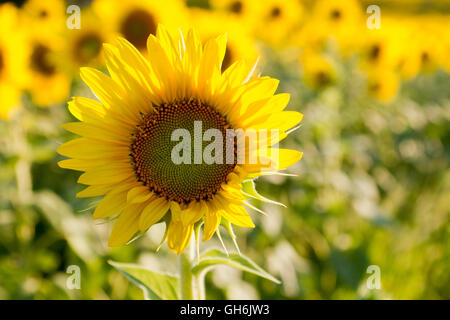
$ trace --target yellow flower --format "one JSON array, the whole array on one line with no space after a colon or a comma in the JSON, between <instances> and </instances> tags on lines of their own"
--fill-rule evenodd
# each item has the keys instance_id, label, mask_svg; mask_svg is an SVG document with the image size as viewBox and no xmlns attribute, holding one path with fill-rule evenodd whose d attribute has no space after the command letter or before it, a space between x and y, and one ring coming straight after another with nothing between
<instances>
[{"instance_id":1,"label":"yellow flower","mask_svg":"<svg viewBox=\"0 0 450 320\"><path fill-rule=\"evenodd\" d=\"M378 100L385 103L392 101L396 96L399 89L399 78L396 73L389 69L374 69L368 73L368 88L369 94Z\"/></svg>"},{"instance_id":2,"label":"yellow flower","mask_svg":"<svg viewBox=\"0 0 450 320\"><path fill-rule=\"evenodd\" d=\"M253 66L238 61L222 73L221 66L226 47L226 39L224 35L211 39L203 46L195 32L191 30L184 36L178 32L171 34L160 25L155 36L148 37L148 60L125 39L118 39L116 45L105 44L104 53L110 77L92 68L82 68L81 76L101 102L83 98L74 98L69 104L70 112L82 122L64 124L64 128L83 137L63 144L58 150L59 154L72 158L59 162L60 167L84 171L77 182L90 186L78 194L79 197L105 196L94 211L94 218L105 218L119 215L110 235L109 246L125 245L138 231L143 233L160 220L168 221L167 242L171 250L179 254L184 251L191 238L195 223L204 221L203 240L209 240L222 222L227 221L242 227L254 227L253 223L244 207L253 207L245 201L248 197L242 190L244 180L256 177L264 171L286 168L298 161L302 154L297 151L269 147L286 136L286 132L300 122L302 115L293 111L283 111L289 100L289 94L274 94L279 81L268 77L252 77ZM221 132L218 138L230 141L227 129L257 130L258 149L251 151L247 147L243 153L246 159L255 152L267 159L268 163L244 161L237 163L234 156L237 150L233 143L223 144L231 147L232 161L208 163L195 160L199 153L195 152L192 162L173 162L173 149L181 144L172 140L176 128L194 137L194 146L199 138L202 151L202 134L211 129ZM261 129L279 129L278 134L263 137ZM191 152L183 150L183 156L190 158ZM183 142L182 146L190 145L191 139ZM202 125L198 133L198 120Z\"/></svg>"},{"instance_id":3,"label":"yellow flower","mask_svg":"<svg viewBox=\"0 0 450 320\"><path fill-rule=\"evenodd\" d=\"M391 39L391 47L395 47L392 44L396 45L398 53L398 68L402 78L411 79L421 72L432 72L445 63L445 47L448 43L446 36L445 22L445 18L438 15L425 15L420 17L396 17L398 16L386 17L390 20L395 21L395 27L390 26L388 30ZM406 46L402 45L405 43L409 44Z\"/></svg>"},{"instance_id":4,"label":"yellow flower","mask_svg":"<svg viewBox=\"0 0 450 320\"><path fill-rule=\"evenodd\" d=\"M383 20L383 26L381 29L367 30L364 39L362 46L361 63L363 68L367 70L375 68L394 68L398 65L403 48L400 39L402 39L403 35L398 25L397 25L392 21L388 21L388 17Z\"/></svg>"},{"instance_id":5,"label":"yellow flower","mask_svg":"<svg viewBox=\"0 0 450 320\"><path fill-rule=\"evenodd\" d=\"M316 52L312 52L306 49L300 59L300 63L302 68L303 74L306 84L315 89L322 89L334 83L336 80L337 75L336 74L335 68L330 58L324 55L319 54Z\"/></svg>"},{"instance_id":6,"label":"yellow flower","mask_svg":"<svg viewBox=\"0 0 450 320\"><path fill-rule=\"evenodd\" d=\"M336 0L320 0L315 3L311 16L307 27L307 32L322 38L325 39L330 36L332 36L337 40L342 53L346 55L355 51L354 50L355 46L358 46L358 42L361 37L359 36L361 31L367 28L365 24L365 20L362 19L362 10L357 0L348 0L344 1Z\"/></svg>"},{"instance_id":7,"label":"yellow flower","mask_svg":"<svg viewBox=\"0 0 450 320\"><path fill-rule=\"evenodd\" d=\"M288 39L294 30L301 25L303 18L303 8L299 1L269 0L265 1L258 1L258 5L255 11L256 18L255 32L258 37L269 44L274 45L283 45Z\"/></svg>"},{"instance_id":8,"label":"yellow flower","mask_svg":"<svg viewBox=\"0 0 450 320\"><path fill-rule=\"evenodd\" d=\"M90 9L86 9L81 12L82 22L82 27L79 29L69 29L67 28L64 34L64 49L58 57L59 63L65 66L65 70L71 74L75 73L78 74L78 71L81 66L86 66L97 67L103 65L102 56L102 49L103 43L111 40L113 36L112 31L108 30L108 26L106 25L99 28L99 18Z\"/></svg>"},{"instance_id":9,"label":"yellow flower","mask_svg":"<svg viewBox=\"0 0 450 320\"><path fill-rule=\"evenodd\" d=\"M259 5L259 1L255 0L211 0L210 3L211 7L217 12L223 13L230 17L240 20L242 24L247 24L247 28L251 25L256 23L256 19L257 9Z\"/></svg>"},{"instance_id":10,"label":"yellow flower","mask_svg":"<svg viewBox=\"0 0 450 320\"><path fill-rule=\"evenodd\" d=\"M41 107L45 107L55 103L60 103L67 99L69 93L71 80L67 74L58 63L58 56L62 50L62 40L50 34L41 33L39 29L28 35L30 51L27 64L30 77L27 88L31 95L32 101L37 105Z\"/></svg>"},{"instance_id":11,"label":"yellow flower","mask_svg":"<svg viewBox=\"0 0 450 320\"><path fill-rule=\"evenodd\" d=\"M27 77L25 66L27 48L23 33L18 23L18 9L11 4L7 3L0 5L0 119L7 119L13 109L19 105L23 87Z\"/></svg>"},{"instance_id":12,"label":"yellow flower","mask_svg":"<svg viewBox=\"0 0 450 320\"><path fill-rule=\"evenodd\" d=\"M50 32L55 34L66 28L66 17L65 12L66 8L63 0L48 0L44 1L38 0L28 0L24 5L22 11L22 16L26 24L31 28L38 28L43 33Z\"/></svg>"},{"instance_id":13,"label":"yellow flower","mask_svg":"<svg viewBox=\"0 0 450 320\"><path fill-rule=\"evenodd\" d=\"M146 50L146 42L149 35L156 33L157 25L161 23L169 27L183 27L187 26L187 14L184 2L177 0L153 1L127 0L98 0L93 3L93 8L99 17L103 19L103 24L110 26L113 31L121 35L141 51Z\"/></svg>"},{"instance_id":14,"label":"yellow flower","mask_svg":"<svg viewBox=\"0 0 450 320\"><path fill-rule=\"evenodd\" d=\"M259 54L256 46L246 26L237 19L220 13L212 13L208 11L199 9L192 9L190 13L191 19L196 30L198 30L200 38L203 41L227 32L227 45L224 60L222 64L222 72L234 62L238 60L244 60L250 64L254 64L258 58Z\"/></svg>"}]
</instances>

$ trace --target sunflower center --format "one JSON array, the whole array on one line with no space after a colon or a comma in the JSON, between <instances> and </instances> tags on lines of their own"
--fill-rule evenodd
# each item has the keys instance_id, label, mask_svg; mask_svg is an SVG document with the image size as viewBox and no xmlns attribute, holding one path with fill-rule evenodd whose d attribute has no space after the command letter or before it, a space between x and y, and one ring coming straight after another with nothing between
<instances>
[{"instance_id":1,"label":"sunflower center","mask_svg":"<svg viewBox=\"0 0 450 320\"><path fill-rule=\"evenodd\" d=\"M270 13L270 17L273 19L278 18L281 14L281 8L277 7L273 7Z\"/></svg>"},{"instance_id":2,"label":"sunflower center","mask_svg":"<svg viewBox=\"0 0 450 320\"><path fill-rule=\"evenodd\" d=\"M324 71L320 71L316 73L315 77L316 83L319 87L323 87L328 85L329 83L330 85L331 80L330 76Z\"/></svg>"},{"instance_id":3,"label":"sunflower center","mask_svg":"<svg viewBox=\"0 0 450 320\"><path fill-rule=\"evenodd\" d=\"M101 48L102 40L99 35L92 33L94 34L88 34L81 37L78 41L75 47L75 57L81 64L85 64L97 57L100 52Z\"/></svg>"},{"instance_id":4,"label":"sunflower center","mask_svg":"<svg viewBox=\"0 0 450 320\"><path fill-rule=\"evenodd\" d=\"M421 54L421 61L423 64L427 64L430 60L430 54L429 56L428 52L424 51ZM0 69L1 71L1 67Z\"/></svg>"},{"instance_id":5,"label":"sunflower center","mask_svg":"<svg viewBox=\"0 0 450 320\"><path fill-rule=\"evenodd\" d=\"M243 6L242 2L240 1L235 1L230 5L229 10L232 12L238 14L242 12Z\"/></svg>"},{"instance_id":6,"label":"sunflower center","mask_svg":"<svg viewBox=\"0 0 450 320\"><path fill-rule=\"evenodd\" d=\"M153 16L148 12L141 9L137 9L130 12L126 17L122 23L120 32L124 35L124 37L140 50L144 49L146 46L147 39L150 34L156 34L157 26L156 22Z\"/></svg>"},{"instance_id":7,"label":"sunflower center","mask_svg":"<svg viewBox=\"0 0 450 320\"><path fill-rule=\"evenodd\" d=\"M377 43L370 48L369 55L370 60L375 61L379 58L381 53L381 49L379 45Z\"/></svg>"},{"instance_id":8,"label":"sunflower center","mask_svg":"<svg viewBox=\"0 0 450 320\"><path fill-rule=\"evenodd\" d=\"M47 10L43 9L39 12L38 16L41 18L45 18L49 15L48 14Z\"/></svg>"},{"instance_id":9,"label":"sunflower center","mask_svg":"<svg viewBox=\"0 0 450 320\"><path fill-rule=\"evenodd\" d=\"M55 73L56 69L54 65L49 61L49 57L48 57L50 52L49 48L41 44L37 44L34 48L31 55L31 68L40 73L49 76Z\"/></svg>"},{"instance_id":10,"label":"sunflower center","mask_svg":"<svg viewBox=\"0 0 450 320\"><path fill-rule=\"evenodd\" d=\"M336 9L332 10L330 15L332 20L338 20L342 17L340 16L342 15L340 10Z\"/></svg>"},{"instance_id":11,"label":"sunflower center","mask_svg":"<svg viewBox=\"0 0 450 320\"><path fill-rule=\"evenodd\" d=\"M155 112L142 116L142 122L138 125L130 151L130 155L137 179L155 193L162 197L180 203L189 203L195 200L207 200L220 190L222 184L226 182L227 177L234 169L236 162L230 164L225 161L209 164L202 161L198 164L194 161L178 164L173 161L172 152L179 141L173 141L172 135L175 130L181 129L189 133L189 145L194 146L200 139L202 151L210 142L203 141L203 134L210 129L217 129L222 135L222 155L226 154L227 137L226 130L230 126L222 115L207 104L190 99L157 106ZM192 146L189 150L190 159L195 159L198 149ZM198 128L198 122L201 122L200 132ZM236 144L234 144L234 153L236 153Z\"/></svg>"}]
</instances>

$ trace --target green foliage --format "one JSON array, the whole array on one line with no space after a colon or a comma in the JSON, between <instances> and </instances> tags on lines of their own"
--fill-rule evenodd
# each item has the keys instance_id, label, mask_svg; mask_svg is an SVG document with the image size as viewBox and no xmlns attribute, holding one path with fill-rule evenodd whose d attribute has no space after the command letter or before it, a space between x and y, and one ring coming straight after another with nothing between
<instances>
[{"instance_id":1,"label":"green foliage","mask_svg":"<svg viewBox=\"0 0 450 320\"><path fill-rule=\"evenodd\" d=\"M219 250L214 249L208 251L201 255L199 263L193 266L192 271L195 275L199 275L203 272L206 272L213 267L217 265L225 265L256 275L260 277L274 282L278 284L281 282L275 278L267 272L260 267L254 262L246 256L238 254L227 254Z\"/></svg>"},{"instance_id":2,"label":"green foliage","mask_svg":"<svg viewBox=\"0 0 450 320\"><path fill-rule=\"evenodd\" d=\"M142 289L146 298L154 300L177 300L179 297L179 282L177 277L166 274L157 273L141 266L133 264L117 263L118 262L109 261L109 263L118 270L131 281Z\"/></svg>"}]
</instances>

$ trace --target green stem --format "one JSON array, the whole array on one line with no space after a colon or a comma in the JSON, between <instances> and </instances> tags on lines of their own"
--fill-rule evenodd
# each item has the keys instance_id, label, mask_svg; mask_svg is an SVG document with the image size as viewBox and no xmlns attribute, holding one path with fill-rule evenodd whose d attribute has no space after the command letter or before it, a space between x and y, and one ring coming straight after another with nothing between
<instances>
[{"instance_id":1,"label":"green stem","mask_svg":"<svg viewBox=\"0 0 450 320\"><path fill-rule=\"evenodd\" d=\"M197 294L197 299L200 300L205 300L205 276L203 272L196 276L195 275ZM200 243L200 231L201 225L204 223L200 222L197 222L194 227L194 231L195 241L190 245L195 245L196 253L195 251L196 259L196 260L197 265L200 261L200 254L199 249Z\"/></svg>"},{"instance_id":2,"label":"green stem","mask_svg":"<svg viewBox=\"0 0 450 320\"><path fill-rule=\"evenodd\" d=\"M14 146L18 156L18 160L15 166L15 170L17 187L18 199L20 203L28 203L32 196L32 185L31 168L31 164L29 160L29 152L26 137L25 127L23 119L24 115L20 114L17 119L13 120L13 130L12 139Z\"/></svg>"},{"instance_id":3,"label":"green stem","mask_svg":"<svg viewBox=\"0 0 450 320\"><path fill-rule=\"evenodd\" d=\"M178 256L179 271L180 279L180 298L183 300L194 300L194 277L191 270L193 262L194 254L194 246L192 242L188 247L182 254Z\"/></svg>"},{"instance_id":4,"label":"green stem","mask_svg":"<svg viewBox=\"0 0 450 320\"><path fill-rule=\"evenodd\" d=\"M202 271L198 276L194 277L196 278L197 288L197 292L198 300L205 300L205 285L204 283L205 279L205 275Z\"/></svg>"}]
</instances>

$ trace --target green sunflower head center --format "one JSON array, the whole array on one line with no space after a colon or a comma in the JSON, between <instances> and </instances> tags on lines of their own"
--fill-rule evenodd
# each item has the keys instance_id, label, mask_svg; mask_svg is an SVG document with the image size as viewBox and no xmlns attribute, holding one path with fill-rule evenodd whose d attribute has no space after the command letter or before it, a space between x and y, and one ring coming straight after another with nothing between
<instances>
[{"instance_id":1,"label":"green sunflower head center","mask_svg":"<svg viewBox=\"0 0 450 320\"><path fill-rule=\"evenodd\" d=\"M154 17L148 12L141 9L137 9L130 12L124 19L121 26L120 30L124 37L140 50L144 49L146 47L147 39L150 34L156 34L157 24Z\"/></svg>"},{"instance_id":2,"label":"green sunflower head center","mask_svg":"<svg viewBox=\"0 0 450 320\"><path fill-rule=\"evenodd\" d=\"M213 129L220 133L223 142L219 151L225 156L227 145L227 129L229 125L222 115L207 104L194 100L185 100L157 106L155 111L142 117L142 122L138 125L131 148L130 156L137 179L153 192L166 199L180 203L189 203L195 200L207 200L220 190L222 184L226 182L228 174L234 170L236 162L230 163L226 160L209 164L204 161L196 161L199 155L215 138L210 141L204 141L203 137L206 131ZM182 130L189 139L181 141L188 144L189 148L182 150L184 159L188 157L189 161L178 163L173 158L175 147L180 144L180 140L174 139L173 133L177 130ZM231 143L234 148L233 152L236 153L236 146Z\"/></svg>"},{"instance_id":3,"label":"green sunflower head center","mask_svg":"<svg viewBox=\"0 0 450 320\"><path fill-rule=\"evenodd\" d=\"M77 60L82 64L86 64L87 63L98 56L101 50L102 40L100 36L94 33L90 34L87 34L81 37L78 41L75 47L75 56Z\"/></svg>"},{"instance_id":4,"label":"green sunflower head center","mask_svg":"<svg viewBox=\"0 0 450 320\"><path fill-rule=\"evenodd\" d=\"M50 54L50 49L42 44L37 44L33 49L31 56L31 68L37 72L47 76L53 75L56 71L55 65L51 61L49 56Z\"/></svg>"}]
</instances>

